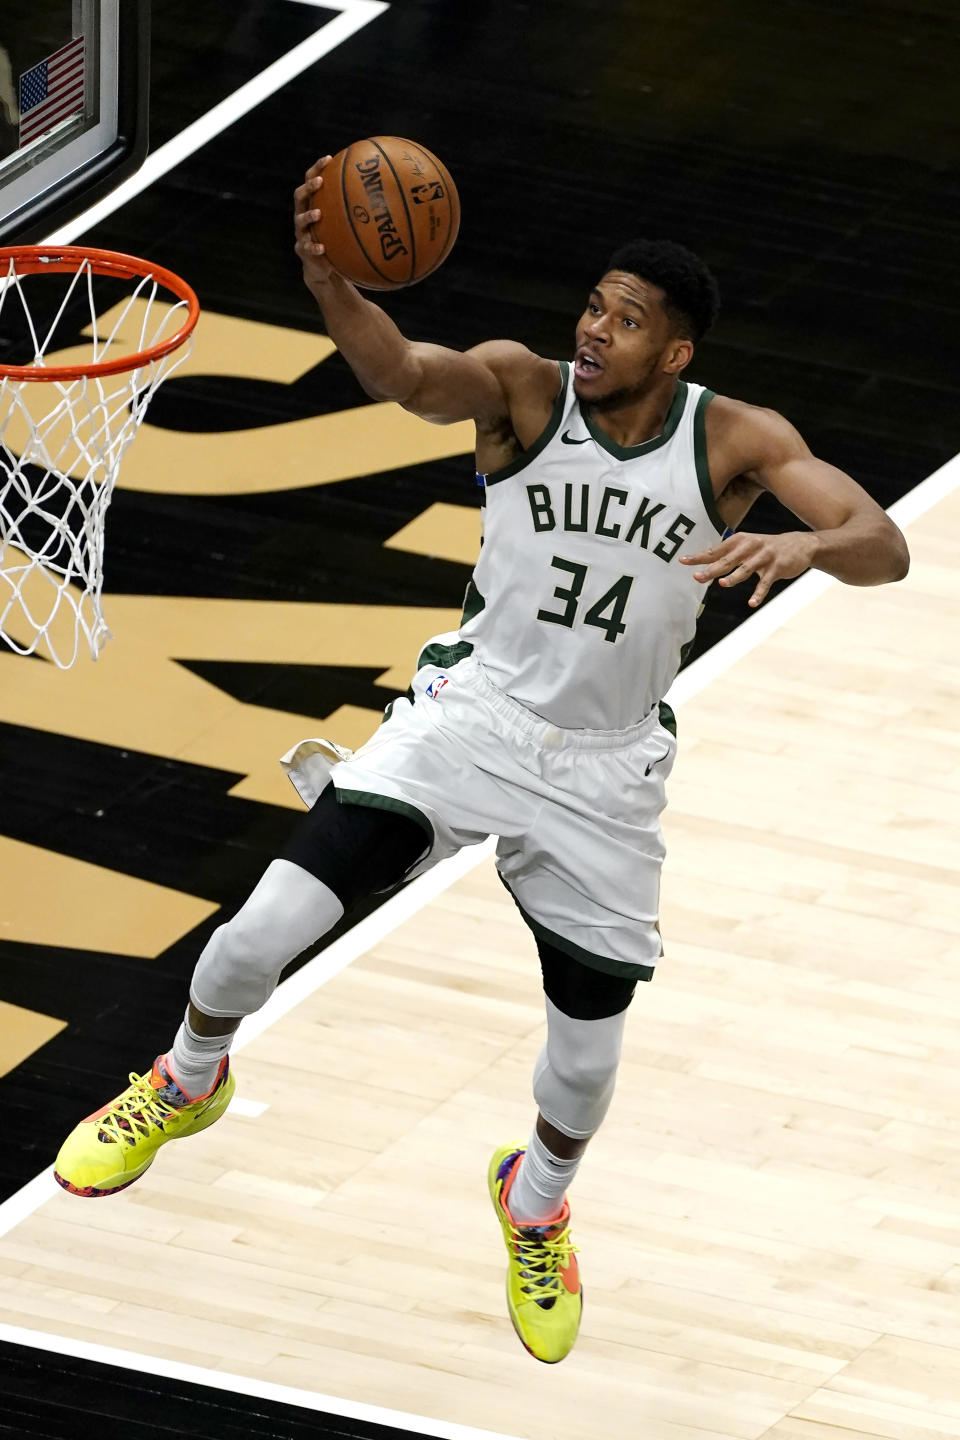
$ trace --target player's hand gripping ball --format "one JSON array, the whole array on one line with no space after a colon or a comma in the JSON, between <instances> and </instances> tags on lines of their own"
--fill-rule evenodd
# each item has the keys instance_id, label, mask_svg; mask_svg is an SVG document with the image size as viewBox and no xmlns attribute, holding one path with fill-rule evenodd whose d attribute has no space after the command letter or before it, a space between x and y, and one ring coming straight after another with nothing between
<instances>
[{"instance_id":1,"label":"player's hand gripping ball","mask_svg":"<svg viewBox=\"0 0 960 1440\"><path fill-rule=\"evenodd\" d=\"M422 146L400 137L380 136L353 143L333 157L322 169L323 185L311 202L322 214L309 226L314 243L322 244L333 268L362 288L386 291L406 287L428 276L445 261L457 237L460 220L459 196L450 175L440 160Z\"/></svg>"}]
</instances>

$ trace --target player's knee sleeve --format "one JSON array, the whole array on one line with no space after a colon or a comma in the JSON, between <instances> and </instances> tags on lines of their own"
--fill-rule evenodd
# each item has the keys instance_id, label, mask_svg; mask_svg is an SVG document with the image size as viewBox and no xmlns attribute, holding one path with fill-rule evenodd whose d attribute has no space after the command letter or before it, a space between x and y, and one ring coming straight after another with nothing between
<instances>
[{"instance_id":1,"label":"player's knee sleeve","mask_svg":"<svg viewBox=\"0 0 960 1440\"><path fill-rule=\"evenodd\" d=\"M534 1068L534 1097L545 1120L572 1139L585 1139L593 1135L603 1121L613 1097L627 1011L603 1019L579 1020L567 1016L545 996L548 1028L547 1041Z\"/></svg>"},{"instance_id":2,"label":"player's knee sleeve","mask_svg":"<svg viewBox=\"0 0 960 1440\"><path fill-rule=\"evenodd\" d=\"M343 906L327 886L296 864L285 860L274 860L245 904L232 920L216 930L201 955L194 972L190 993L193 1004L205 1014L216 1017L244 1016L258 1010L272 994L284 966L328 931L343 916Z\"/></svg>"}]
</instances>

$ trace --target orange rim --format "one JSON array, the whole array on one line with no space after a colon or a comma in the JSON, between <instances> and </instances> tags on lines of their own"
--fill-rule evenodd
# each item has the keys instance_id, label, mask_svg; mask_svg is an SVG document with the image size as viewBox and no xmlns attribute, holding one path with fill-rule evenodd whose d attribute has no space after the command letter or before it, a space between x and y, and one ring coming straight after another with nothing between
<instances>
[{"instance_id":1,"label":"orange rim","mask_svg":"<svg viewBox=\"0 0 960 1440\"><path fill-rule=\"evenodd\" d=\"M0 283L6 278L12 260L18 275L77 272L83 262L89 262L93 274L119 279L150 278L188 304L187 319L174 335L144 350L112 360L85 365L59 366L20 366L0 364L0 377L20 381L53 382L112 375L140 368L167 355L182 345L193 331L200 314L199 301L193 289L172 271L139 258L111 251L82 247L14 246L0 248Z\"/></svg>"}]
</instances>

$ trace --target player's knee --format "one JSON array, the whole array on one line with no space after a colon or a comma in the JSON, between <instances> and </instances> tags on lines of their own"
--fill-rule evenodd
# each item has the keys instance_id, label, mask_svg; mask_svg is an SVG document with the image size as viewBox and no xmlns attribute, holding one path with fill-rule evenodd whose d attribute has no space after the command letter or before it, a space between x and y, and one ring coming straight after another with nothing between
<instances>
[{"instance_id":1,"label":"player's knee","mask_svg":"<svg viewBox=\"0 0 960 1440\"><path fill-rule=\"evenodd\" d=\"M283 962L260 943L261 936L258 928L247 924L238 916L215 931L203 951L196 966L191 987L191 999L205 1013L218 1016L232 1016L249 1014L260 1008L275 987Z\"/></svg>"},{"instance_id":2,"label":"player's knee","mask_svg":"<svg viewBox=\"0 0 960 1440\"><path fill-rule=\"evenodd\" d=\"M275 860L241 910L225 925L218 927L202 953L194 974L190 995L197 1007L212 1015L246 1015L259 1008L271 994L284 967L329 930L343 914L342 904L324 884L290 861Z\"/></svg>"},{"instance_id":3,"label":"player's knee","mask_svg":"<svg viewBox=\"0 0 960 1440\"><path fill-rule=\"evenodd\" d=\"M213 944L219 965L239 981L279 971L316 937L303 939L299 926L293 936L289 925L279 924L277 915L271 916L270 908L252 898L234 917L214 933Z\"/></svg>"},{"instance_id":4,"label":"player's knee","mask_svg":"<svg viewBox=\"0 0 960 1440\"><path fill-rule=\"evenodd\" d=\"M245 907L233 919L219 928L214 937L218 960L225 970L240 981L265 973L271 973L283 967L285 959L277 943L277 937L271 935L267 917Z\"/></svg>"}]
</instances>

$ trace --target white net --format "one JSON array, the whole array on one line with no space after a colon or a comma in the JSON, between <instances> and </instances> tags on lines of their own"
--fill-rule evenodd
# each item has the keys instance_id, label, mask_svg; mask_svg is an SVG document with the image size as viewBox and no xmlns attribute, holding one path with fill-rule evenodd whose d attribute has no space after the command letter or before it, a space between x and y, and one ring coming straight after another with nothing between
<instances>
[{"instance_id":1,"label":"white net","mask_svg":"<svg viewBox=\"0 0 960 1440\"><path fill-rule=\"evenodd\" d=\"M99 320L95 269L88 259L79 263L51 320L49 298L38 306L35 286L48 284L47 276L30 276L33 292L12 258L0 276L0 335L20 334L26 347L21 365L63 368L98 364L131 355L137 367L104 376L37 380L0 375L0 636L7 647L21 654L41 653L65 670L74 664L85 639L95 660L110 636L102 608L105 519L122 457L131 442L160 383L188 357L190 340L159 359L141 355L174 335L183 323L189 302L170 293L151 275L133 277L134 289L119 305L110 302L106 325ZM86 325L77 326L75 313L85 296ZM61 350L64 335L75 342L79 327L83 342Z\"/></svg>"}]
</instances>

